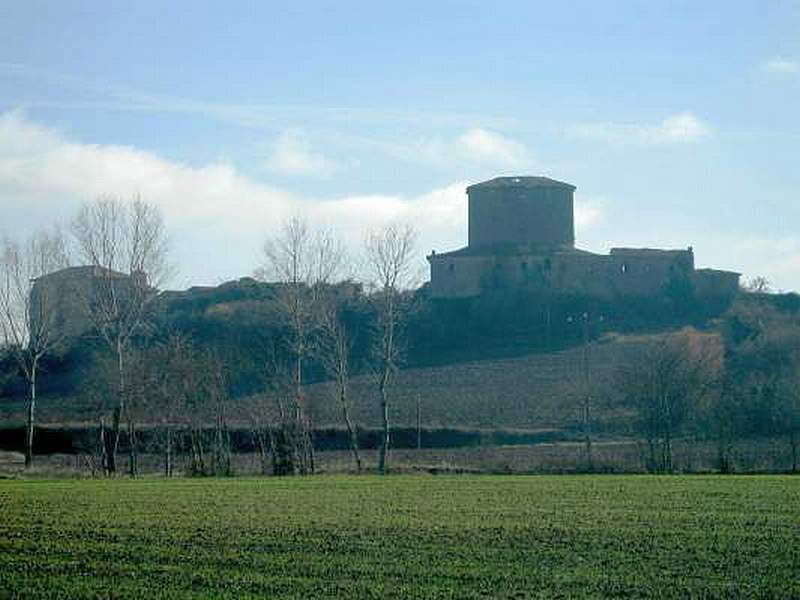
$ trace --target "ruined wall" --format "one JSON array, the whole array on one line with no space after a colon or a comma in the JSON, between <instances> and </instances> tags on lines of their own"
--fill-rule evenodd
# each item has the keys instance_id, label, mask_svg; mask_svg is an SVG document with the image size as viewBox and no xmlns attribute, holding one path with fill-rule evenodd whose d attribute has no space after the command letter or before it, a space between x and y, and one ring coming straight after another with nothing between
<instances>
[{"instance_id":1,"label":"ruined wall","mask_svg":"<svg viewBox=\"0 0 800 600\"><path fill-rule=\"evenodd\" d=\"M697 296L711 299L718 298L729 298L734 296L739 290L740 273L711 269L697 269L692 276L692 280Z\"/></svg>"},{"instance_id":2,"label":"ruined wall","mask_svg":"<svg viewBox=\"0 0 800 600\"><path fill-rule=\"evenodd\" d=\"M39 314L54 316L56 329L54 334L69 340L83 336L94 328L90 307L97 301L101 294L108 298L112 292L117 302L122 303L131 297L132 285L140 282L141 276L135 279L126 275L95 266L68 267L37 279L31 289L31 325L34 329L37 325L36 320ZM44 307L41 311L36 308Z\"/></svg>"},{"instance_id":3,"label":"ruined wall","mask_svg":"<svg viewBox=\"0 0 800 600\"><path fill-rule=\"evenodd\" d=\"M55 321L54 333L56 337L73 339L81 336L92 329L93 325L88 308L88 302L92 292L92 279L84 274L66 271L62 271L38 279L34 284L31 290L31 324L32 330L39 326L37 320L42 315L54 315Z\"/></svg>"}]
</instances>

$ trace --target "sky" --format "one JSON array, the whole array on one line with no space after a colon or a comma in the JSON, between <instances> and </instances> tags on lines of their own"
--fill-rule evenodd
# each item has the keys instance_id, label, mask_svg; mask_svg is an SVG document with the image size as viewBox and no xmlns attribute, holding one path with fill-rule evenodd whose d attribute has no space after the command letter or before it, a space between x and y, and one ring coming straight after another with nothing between
<instances>
[{"instance_id":1,"label":"sky","mask_svg":"<svg viewBox=\"0 0 800 600\"><path fill-rule=\"evenodd\" d=\"M260 265L262 242L292 216L303 216L315 227L335 229L356 255L367 230L395 223L412 223L418 231L417 261L423 273L426 253L456 249L467 243L466 185L501 175L544 175L576 185L577 246L602 253L616 246L694 248L697 265L766 277L777 291L800 289L800 1L627 2L393 2L303 1L280 2L0 1L0 236L22 236L57 221L66 227L79 206L100 196L139 197L160 207L170 234L172 259L178 269L169 287L211 284L250 275Z\"/></svg>"}]
</instances>

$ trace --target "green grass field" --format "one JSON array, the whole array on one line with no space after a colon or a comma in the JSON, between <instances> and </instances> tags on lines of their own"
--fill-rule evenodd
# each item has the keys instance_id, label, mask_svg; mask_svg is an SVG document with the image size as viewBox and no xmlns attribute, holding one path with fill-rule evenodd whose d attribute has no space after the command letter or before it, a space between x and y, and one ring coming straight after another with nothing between
<instances>
[{"instance_id":1,"label":"green grass field","mask_svg":"<svg viewBox=\"0 0 800 600\"><path fill-rule=\"evenodd\" d=\"M539 597L800 597L800 478L775 476L737 477L567 476L541 477L459 476L373 477L322 476L313 478L275 479L92 481L0 481L0 597L191 597L516 598Z\"/></svg>"}]
</instances>

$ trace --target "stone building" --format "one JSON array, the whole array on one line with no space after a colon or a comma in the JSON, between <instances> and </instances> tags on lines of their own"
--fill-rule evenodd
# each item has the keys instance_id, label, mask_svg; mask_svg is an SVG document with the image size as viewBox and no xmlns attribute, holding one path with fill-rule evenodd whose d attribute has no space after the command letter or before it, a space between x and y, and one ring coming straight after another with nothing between
<instances>
[{"instance_id":1,"label":"stone building","mask_svg":"<svg viewBox=\"0 0 800 600\"><path fill-rule=\"evenodd\" d=\"M431 268L431 293L433 298L466 298L478 296L489 290L516 289L589 296L605 300L627 297L653 297L675 289L692 290L696 296L711 299L731 298L738 291L740 274L732 272L710 269L695 269L693 249L668 250L641 248L615 248L606 256L575 248L574 221L574 195L575 186L544 177L501 177L467 187L469 217L468 246L451 252L433 253L427 257Z\"/></svg>"},{"instance_id":2,"label":"stone building","mask_svg":"<svg viewBox=\"0 0 800 600\"><path fill-rule=\"evenodd\" d=\"M49 313L56 315L54 336L69 341L91 333L95 328L91 307L98 304L111 293L118 293L117 300L124 304L125 297L132 289L133 284L143 284L136 277L95 265L68 267L40 277L35 280L31 290L31 318L35 319L39 312L34 308L41 303L47 303ZM36 328L36 323L32 323L32 327Z\"/></svg>"}]
</instances>

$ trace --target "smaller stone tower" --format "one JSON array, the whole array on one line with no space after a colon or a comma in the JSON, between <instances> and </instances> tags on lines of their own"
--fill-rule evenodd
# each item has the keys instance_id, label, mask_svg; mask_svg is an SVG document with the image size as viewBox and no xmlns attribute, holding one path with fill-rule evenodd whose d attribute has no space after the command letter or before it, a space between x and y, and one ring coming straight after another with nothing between
<instances>
[{"instance_id":1,"label":"smaller stone tower","mask_svg":"<svg viewBox=\"0 0 800 600\"><path fill-rule=\"evenodd\" d=\"M467 187L469 219L468 244L471 250L488 250L492 248L516 248L539 252L573 248L575 240L574 229L573 197L575 186L544 177L500 177Z\"/></svg>"}]
</instances>

